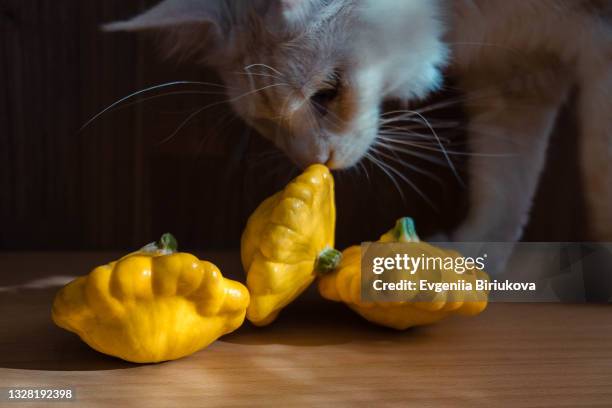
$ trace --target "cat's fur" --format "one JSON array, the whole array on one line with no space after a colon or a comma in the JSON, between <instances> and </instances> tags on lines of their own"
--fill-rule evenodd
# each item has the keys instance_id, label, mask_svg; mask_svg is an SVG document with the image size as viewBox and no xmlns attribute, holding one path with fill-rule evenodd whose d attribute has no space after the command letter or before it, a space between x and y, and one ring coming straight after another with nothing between
<instances>
[{"instance_id":1,"label":"cat's fur","mask_svg":"<svg viewBox=\"0 0 612 408\"><path fill-rule=\"evenodd\" d=\"M442 69L448 66L461 80L470 114L470 146L475 155L470 158L470 213L464 224L451 236L458 241L516 241L521 235L546 157L549 138L560 108L571 89L578 88L581 130L581 156L593 238L612 240L612 0L165 0L153 9L129 21L110 24L109 30L163 30L171 40L171 50L200 55L206 63L216 67L228 86L230 100L237 113L301 165L322 161L334 169L353 166L366 154L379 134L381 102L389 98L415 100L440 87Z\"/></svg>"}]
</instances>

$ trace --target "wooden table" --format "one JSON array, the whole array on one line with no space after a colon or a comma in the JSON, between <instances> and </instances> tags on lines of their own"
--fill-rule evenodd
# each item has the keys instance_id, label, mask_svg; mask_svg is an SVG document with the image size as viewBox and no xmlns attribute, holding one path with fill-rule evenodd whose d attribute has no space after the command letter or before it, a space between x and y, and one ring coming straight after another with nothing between
<instances>
[{"instance_id":1,"label":"wooden table","mask_svg":"<svg viewBox=\"0 0 612 408\"><path fill-rule=\"evenodd\" d=\"M102 355L90 349L74 335L55 327L49 319L50 304L62 276L84 274L91 266L112 258L115 254L93 254L24 253L0 255L0 387L69 387L75 390L78 404L69 403L65 406L203 407L220 406L413 406L417 407L482 406L543 407L612 406L612 311L608 306L543 304L494 304L480 317L451 319L435 326L399 332L376 327L365 322L342 305L323 301L312 291L283 312L278 322L269 328L257 329L247 324L236 332L224 337L205 350L182 360L154 365L135 365ZM227 275L241 276L237 254L207 254L221 266ZM0 406L41 406L45 404L6 403L6 388Z\"/></svg>"}]
</instances>

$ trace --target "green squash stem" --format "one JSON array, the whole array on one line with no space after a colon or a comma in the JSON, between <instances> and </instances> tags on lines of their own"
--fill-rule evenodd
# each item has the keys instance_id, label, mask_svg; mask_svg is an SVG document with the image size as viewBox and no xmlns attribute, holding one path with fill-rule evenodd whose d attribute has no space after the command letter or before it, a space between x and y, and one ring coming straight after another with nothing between
<instances>
[{"instance_id":1,"label":"green squash stem","mask_svg":"<svg viewBox=\"0 0 612 408\"><path fill-rule=\"evenodd\" d=\"M319 274L327 274L333 272L339 265L342 259L342 253L336 249L330 248L325 248L319 255L315 263L315 272Z\"/></svg>"},{"instance_id":2,"label":"green squash stem","mask_svg":"<svg viewBox=\"0 0 612 408\"><path fill-rule=\"evenodd\" d=\"M413 219L409 217L405 217L398 220L394 228L391 232L396 241L401 242L421 242L417 234L415 224Z\"/></svg>"},{"instance_id":3,"label":"green squash stem","mask_svg":"<svg viewBox=\"0 0 612 408\"><path fill-rule=\"evenodd\" d=\"M164 233L159 240L160 241L150 243L140 249L140 252L149 253L153 254L158 253L164 255L172 254L178 252L178 243L176 239L173 235L169 233Z\"/></svg>"},{"instance_id":4,"label":"green squash stem","mask_svg":"<svg viewBox=\"0 0 612 408\"><path fill-rule=\"evenodd\" d=\"M170 233L166 233L161 236L161 237L158 243L158 247L163 251L168 251L173 253L178 251L178 243L175 237Z\"/></svg>"}]
</instances>

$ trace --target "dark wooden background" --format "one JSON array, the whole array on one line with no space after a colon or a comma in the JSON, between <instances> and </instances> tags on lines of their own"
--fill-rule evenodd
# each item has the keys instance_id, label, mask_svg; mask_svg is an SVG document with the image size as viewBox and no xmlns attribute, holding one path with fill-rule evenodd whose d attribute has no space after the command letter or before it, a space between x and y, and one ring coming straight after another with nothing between
<instances>
[{"instance_id":1,"label":"dark wooden background","mask_svg":"<svg viewBox=\"0 0 612 408\"><path fill-rule=\"evenodd\" d=\"M160 60L153 37L127 34L104 34L97 29L101 23L128 17L153 4L154 0L0 0L0 249L120 249L137 247L168 231L173 231L186 248L236 248L246 219L259 202L282 186L295 171L279 154L267 154L272 148L235 119L225 104L205 112L171 140L161 143L192 111L223 97L202 95L175 95L135 104L105 115L80 134L77 130L99 110L129 93L149 86L175 80L220 81L213 74L194 64ZM433 168L444 180L443 185L411 173L411 177L439 207L435 211L404 185L407 199L403 202L386 176L370 167L370 180L353 171L338 173L338 247L377 237L401 215L414 215L424 235L441 228L450 228L459 221L465 210L465 193L447 170ZM569 107L552 142L551 156L526 238L530 240L581 240L582 207L575 155L575 132ZM460 108L440 113L441 117L461 118ZM461 146L461 131L452 135Z\"/></svg>"}]
</instances>

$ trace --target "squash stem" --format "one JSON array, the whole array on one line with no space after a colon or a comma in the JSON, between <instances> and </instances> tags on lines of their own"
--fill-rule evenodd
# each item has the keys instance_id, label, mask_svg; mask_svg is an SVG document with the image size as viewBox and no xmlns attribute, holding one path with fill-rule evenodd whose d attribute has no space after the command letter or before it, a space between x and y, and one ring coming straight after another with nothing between
<instances>
[{"instance_id":1,"label":"squash stem","mask_svg":"<svg viewBox=\"0 0 612 408\"><path fill-rule=\"evenodd\" d=\"M336 249L330 248L325 248L319 255L316 261L315 266L315 271L319 274L327 274L333 272L339 265L342 259L342 253Z\"/></svg>"},{"instance_id":2,"label":"squash stem","mask_svg":"<svg viewBox=\"0 0 612 408\"><path fill-rule=\"evenodd\" d=\"M417 234L415 224L413 219L409 217L405 217L398 220L392 233L395 239L399 242L421 242Z\"/></svg>"},{"instance_id":3,"label":"squash stem","mask_svg":"<svg viewBox=\"0 0 612 408\"><path fill-rule=\"evenodd\" d=\"M164 233L161 237L159 241L148 244L139 250L141 252L153 254L157 254L166 255L174 253L178 251L178 243L176 239L173 235L169 233Z\"/></svg>"},{"instance_id":4,"label":"squash stem","mask_svg":"<svg viewBox=\"0 0 612 408\"><path fill-rule=\"evenodd\" d=\"M158 246L162 251L169 252L173 253L178 251L178 243L175 237L170 233L166 233L161 236L161 237L159 241Z\"/></svg>"}]
</instances>

